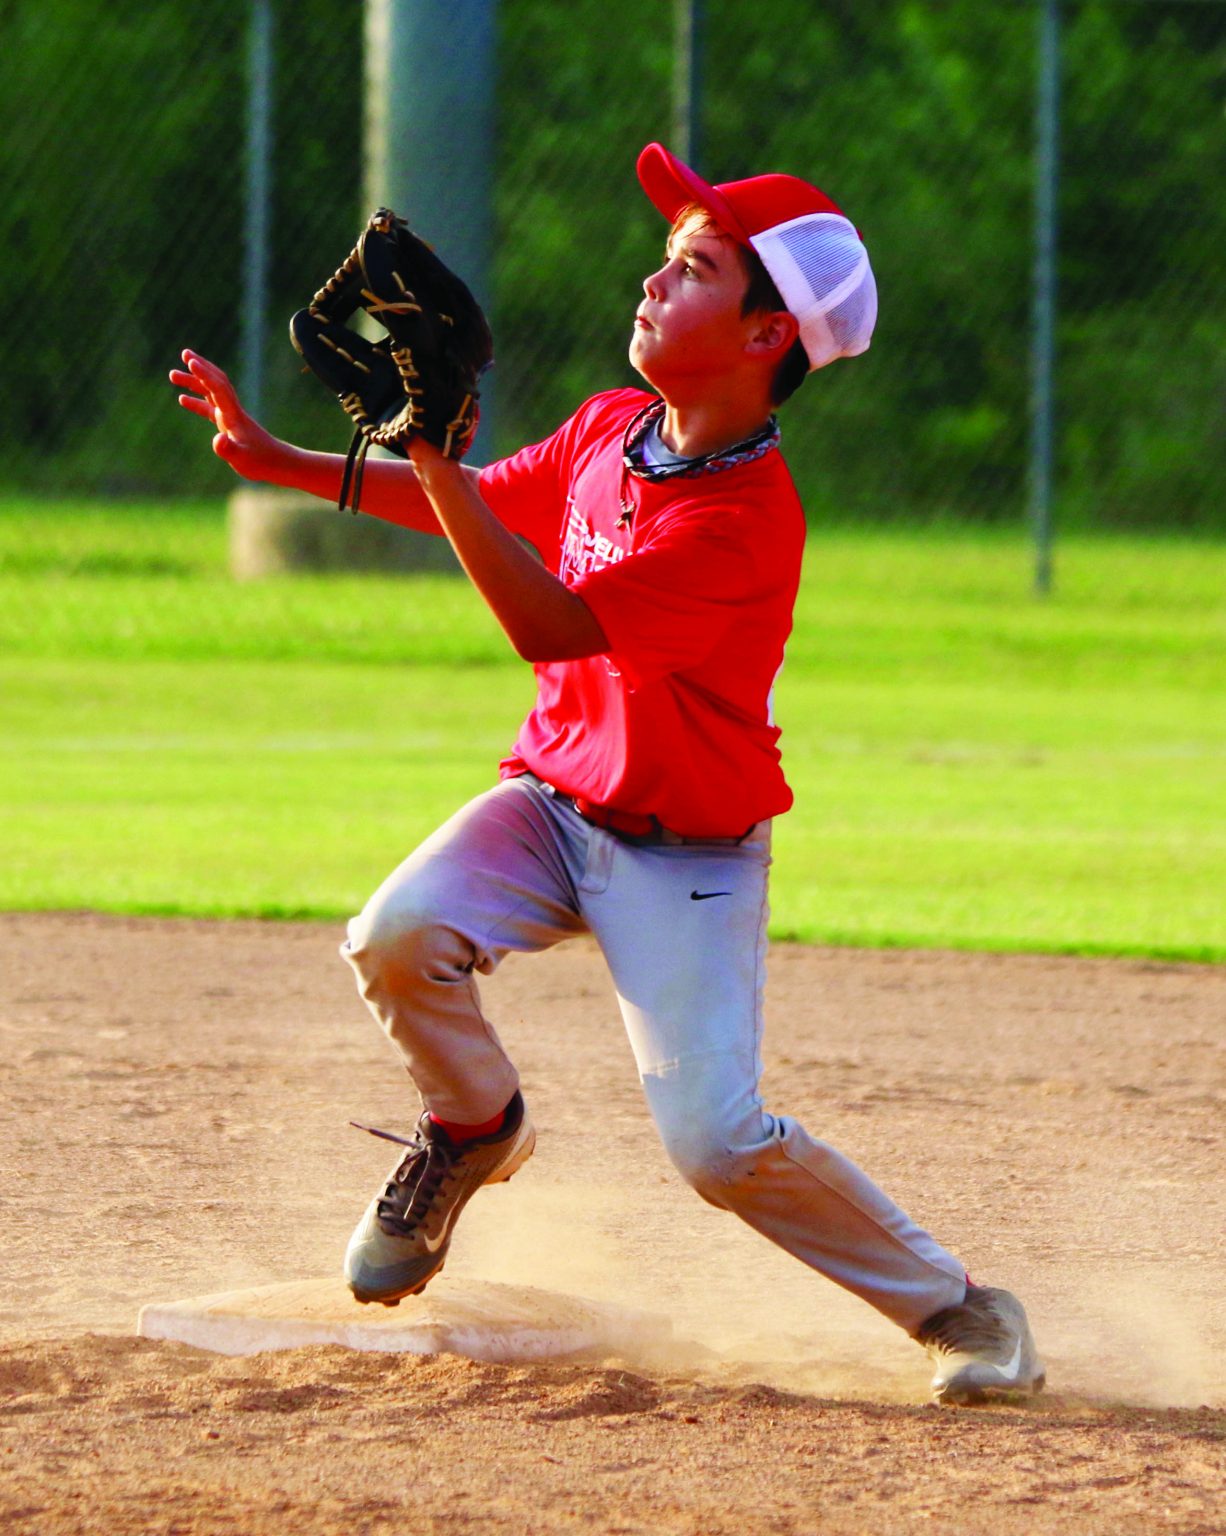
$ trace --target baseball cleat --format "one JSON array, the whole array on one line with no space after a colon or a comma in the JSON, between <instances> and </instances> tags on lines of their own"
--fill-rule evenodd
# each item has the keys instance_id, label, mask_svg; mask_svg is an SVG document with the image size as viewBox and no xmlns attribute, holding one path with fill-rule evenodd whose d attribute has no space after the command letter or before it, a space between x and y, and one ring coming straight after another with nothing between
<instances>
[{"instance_id":1,"label":"baseball cleat","mask_svg":"<svg viewBox=\"0 0 1226 1536\"><path fill-rule=\"evenodd\" d=\"M932 1383L933 1398L940 1404L966 1405L1043 1390L1046 1373L1037 1352L1022 1305L1008 1290L969 1284L963 1303L939 1311L922 1324L915 1337L927 1350L937 1367Z\"/></svg>"},{"instance_id":2,"label":"baseball cleat","mask_svg":"<svg viewBox=\"0 0 1226 1536\"><path fill-rule=\"evenodd\" d=\"M504 1123L498 1131L458 1144L423 1111L412 1139L359 1126L408 1148L382 1190L372 1200L350 1239L343 1266L347 1283L357 1302L395 1305L404 1297L418 1294L444 1266L456 1218L472 1195L484 1185L505 1182L528 1160L535 1146L535 1133L518 1091L507 1107Z\"/></svg>"}]
</instances>

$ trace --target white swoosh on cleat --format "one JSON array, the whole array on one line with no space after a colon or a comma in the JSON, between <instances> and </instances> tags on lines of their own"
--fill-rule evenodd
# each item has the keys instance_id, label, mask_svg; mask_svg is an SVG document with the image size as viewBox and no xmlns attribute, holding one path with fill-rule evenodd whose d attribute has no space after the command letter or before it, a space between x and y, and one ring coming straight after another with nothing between
<instances>
[{"instance_id":1,"label":"white swoosh on cleat","mask_svg":"<svg viewBox=\"0 0 1226 1536\"><path fill-rule=\"evenodd\" d=\"M432 1239L423 1233L422 1238L423 1245L428 1253L435 1254L446 1240L454 1212L454 1208L447 1213L441 1232L437 1237Z\"/></svg>"},{"instance_id":2,"label":"white swoosh on cleat","mask_svg":"<svg viewBox=\"0 0 1226 1536\"><path fill-rule=\"evenodd\" d=\"M1022 1342L1019 1337L1012 1356L1007 1365L993 1367L1005 1381L1013 1381L1018 1375L1020 1368L1022 1349Z\"/></svg>"}]
</instances>

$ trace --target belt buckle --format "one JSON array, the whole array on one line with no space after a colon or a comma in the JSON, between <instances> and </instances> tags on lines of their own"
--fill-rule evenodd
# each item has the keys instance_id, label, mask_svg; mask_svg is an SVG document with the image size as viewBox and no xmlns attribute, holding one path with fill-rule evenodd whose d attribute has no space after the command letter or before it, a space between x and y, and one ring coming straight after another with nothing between
<instances>
[{"instance_id":1,"label":"belt buckle","mask_svg":"<svg viewBox=\"0 0 1226 1536\"><path fill-rule=\"evenodd\" d=\"M571 801L579 815L590 824L613 835L635 843L649 844L661 841L664 830L656 818L647 816L636 816L631 813L620 813L612 808L598 805L578 796L570 796Z\"/></svg>"}]
</instances>

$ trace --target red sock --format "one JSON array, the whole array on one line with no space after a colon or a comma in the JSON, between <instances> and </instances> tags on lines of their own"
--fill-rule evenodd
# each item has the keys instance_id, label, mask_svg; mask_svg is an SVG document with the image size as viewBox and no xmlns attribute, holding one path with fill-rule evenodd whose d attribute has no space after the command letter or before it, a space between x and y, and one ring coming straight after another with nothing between
<instances>
[{"instance_id":1,"label":"red sock","mask_svg":"<svg viewBox=\"0 0 1226 1536\"><path fill-rule=\"evenodd\" d=\"M488 1121L478 1124L463 1124L445 1120L431 1112L429 1116L431 1122L443 1129L454 1143L461 1144L475 1138L491 1134L501 1128L505 1120L505 1109Z\"/></svg>"}]
</instances>

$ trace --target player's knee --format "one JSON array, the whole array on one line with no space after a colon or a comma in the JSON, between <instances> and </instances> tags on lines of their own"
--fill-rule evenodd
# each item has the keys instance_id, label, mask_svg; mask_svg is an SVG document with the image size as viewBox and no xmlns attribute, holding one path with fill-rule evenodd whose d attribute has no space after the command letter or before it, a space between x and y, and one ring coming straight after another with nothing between
<instances>
[{"instance_id":1,"label":"player's knee","mask_svg":"<svg viewBox=\"0 0 1226 1536\"><path fill-rule=\"evenodd\" d=\"M341 951L356 973L363 996L389 987L401 993L412 986L416 979L427 979L449 968L466 968L466 956L461 953L457 935L443 926L427 893L408 886L377 894L348 926L348 937Z\"/></svg>"},{"instance_id":2,"label":"player's knee","mask_svg":"<svg viewBox=\"0 0 1226 1536\"><path fill-rule=\"evenodd\" d=\"M717 1126L687 1125L669 1130L664 1137L666 1151L677 1170L690 1186L708 1203L724 1209L734 1209L737 1202L738 1187L743 1177L744 1160L729 1137L720 1135Z\"/></svg>"},{"instance_id":3,"label":"player's knee","mask_svg":"<svg viewBox=\"0 0 1226 1536\"><path fill-rule=\"evenodd\" d=\"M765 1115L753 1078L735 1058L711 1054L692 1058L673 1071L651 1072L643 1076L644 1091L662 1142L674 1166L702 1198L723 1209L736 1210L758 1194L757 1181L762 1154L774 1136L770 1117Z\"/></svg>"}]
</instances>

